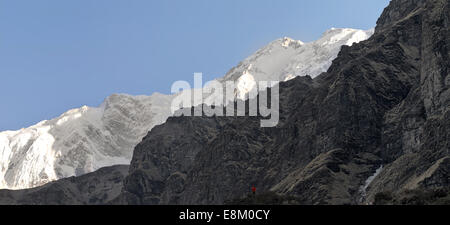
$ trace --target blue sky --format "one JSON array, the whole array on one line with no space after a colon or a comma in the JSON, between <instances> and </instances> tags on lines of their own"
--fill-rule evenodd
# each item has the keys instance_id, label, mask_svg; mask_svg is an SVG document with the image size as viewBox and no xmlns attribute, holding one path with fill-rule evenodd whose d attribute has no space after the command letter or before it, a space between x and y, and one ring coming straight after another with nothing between
<instances>
[{"instance_id":1,"label":"blue sky","mask_svg":"<svg viewBox=\"0 0 450 225\"><path fill-rule=\"evenodd\" d=\"M222 76L232 67L259 48L280 37L287 36L307 42L319 38L324 31L332 27L367 29L374 27L377 19L389 1L385 0L201 0L12 0L0 0L0 130L13 130L32 125L42 120L53 118L70 109L84 105L97 106L111 93L148 94L155 92L169 93L171 85L176 80L192 80L193 72L202 72L207 80Z\"/></svg>"}]
</instances>

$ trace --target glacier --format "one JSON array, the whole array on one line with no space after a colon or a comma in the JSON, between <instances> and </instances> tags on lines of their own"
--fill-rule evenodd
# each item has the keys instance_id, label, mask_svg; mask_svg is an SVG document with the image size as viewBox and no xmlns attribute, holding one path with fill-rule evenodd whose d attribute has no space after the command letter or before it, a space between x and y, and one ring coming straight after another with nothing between
<instances>
[{"instance_id":1,"label":"glacier","mask_svg":"<svg viewBox=\"0 0 450 225\"><path fill-rule=\"evenodd\" d=\"M76 176L95 171L103 167L130 163L134 148L153 127L165 122L171 114L171 101L179 94L169 95L155 93L150 96L133 96L125 94L114 94L106 98L104 102L98 107L92 107L84 106L80 108L71 110L54 119L43 121L33 126L16 131L8 131L0 132L0 189L24 189L40 186L52 181L67 177ZM243 98L254 88L254 82L263 81L286 81L299 76L308 76L315 77L328 69L343 45L351 45L367 39L373 34L374 30L365 30L333 28L324 33L318 40L307 43L286 37L273 41L244 60L222 77L216 80L220 82L233 81L238 82L235 94L238 98Z\"/></svg>"}]
</instances>

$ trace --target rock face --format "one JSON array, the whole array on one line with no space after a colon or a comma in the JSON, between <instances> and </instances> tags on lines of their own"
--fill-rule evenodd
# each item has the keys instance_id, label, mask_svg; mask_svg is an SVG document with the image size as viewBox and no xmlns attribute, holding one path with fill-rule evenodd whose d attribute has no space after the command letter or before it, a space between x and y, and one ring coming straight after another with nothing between
<instances>
[{"instance_id":1,"label":"rock face","mask_svg":"<svg viewBox=\"0 0 450 225\"><path fill-rule=\"evenodd\" d=\"M232 199L245 197L253 184L261 192L269 191L294 198L301 204L357 204L365 201L370 202L378 192L385 191L397 192L405 189L447 187L449 183L450 97L449 57L450 35L449 31L450 13L448 0L393 0L380 17L375 33L369 40L350 46L344 46L328 71L315 78L301 77L280 84L280 124L274 128L260 128L259 117L185 117L169 118L165 124L155 127L135 149L128 177L125 181L122 193L114 202L125 204L221 204Z\"/></svg>"},{"instance_id":2,"label":"rock face","mask_svg":"<svg viewBox=\"0 0 450 225\"><path fill-rule=\"evenodd\" d=\"M436 188L423 190L423 189L406 190L401 192L393 193L388 191L386 192L381 192L376 194L373 204L378 205L450 205L450 190L447 186L447 188Z\"/></svg>"},{"instance_id":3,"label":"rock face","mask_svg":"<svg viewBox=\"0 0 450 225\"><path fill-rule=\"evenodd\" d=\"M95 172L78 177L72 177L49 183L43 186L31 189L21 190L0 190L0 205L18 205L88 205L103 204L110 201L115 198L120 194L123 184L122 185L123 180L127 174L129 166L121 166L105 167Z\"/></svg>"},{"instance_id":4,"label":"rock face","mask_svg":"<svg viewBox=\"0 0 450 225\"><path fill-rule=\"evenodd\" d=\"M406 18L392 25L396 28L409 24L417 24L414 29L420 37L417 41L420 54L418 83L413 86L405 100L387 113L383 122L384 127L382 139L383 155L388 159L394 160L374 181L369 190L371 200L376 192L393 190L397 192L402 189L413 189L425 187L433 188L446 187L450 184L450 156L449 152L450 146L450 78L449 74L450 62L449 54L450 44L450 5L448 0L444 1L418 1L416 8L409 6L408 14Z\"/></svg>"}]
</instances>

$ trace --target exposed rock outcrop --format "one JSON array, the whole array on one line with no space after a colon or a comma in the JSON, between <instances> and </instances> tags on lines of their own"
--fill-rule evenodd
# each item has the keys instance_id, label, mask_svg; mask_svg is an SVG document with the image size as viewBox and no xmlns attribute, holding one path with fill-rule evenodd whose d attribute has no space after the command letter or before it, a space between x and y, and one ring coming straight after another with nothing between
<instances>
[{"instance_id":1,"label":"exposed rock outcrop","mask_svg":"<svg viewBox=\"0 0 450 225\"><path fill-rule=\"evenodd\" d=\"M227 200L245 196L251 185L256 185L262 191L272 191L300 199L300 204L361 204L360 188L381 164L387 165L368 188L368 198L362 201L370 201L376 193L387 190L398 191L408 188L448 186L449 128L449 48L449 0L419 0L413 1L393 0L380 17L375 33L370 39L350 47L344 46L328 71L314 79L303 77L281 84L281 120L277 128L260 128L258 117L170 118L165 125L155 127L135 150L129 175L119 202L133 204L222 204Z\"/></svg>"},{"instance_id":2,"label":"exposed rock outcrop","mask_svg":"<svg viewBox=\"0 0 450 225\"><path fill-rule=\"evenodd\" d=\"M0 205L8 204L9 205L93 205L104 204L116 198L120 193L123 185L122 183L125 177L128 173L129 166L123 165L125 166L118 166L106 167L94 172L78 177L71 177L52 182L40 187L22 190L0 190Z\"/></svg>"}]
</instances>

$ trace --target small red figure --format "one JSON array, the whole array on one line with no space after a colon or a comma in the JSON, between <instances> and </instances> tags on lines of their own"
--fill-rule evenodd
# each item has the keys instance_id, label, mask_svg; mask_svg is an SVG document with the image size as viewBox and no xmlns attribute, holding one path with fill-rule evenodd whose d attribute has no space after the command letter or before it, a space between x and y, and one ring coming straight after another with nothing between
<instances>
[{"instance_id":1,"label":"small red figure","mask_svg":"<svg viewBox=\"0 0 450 225\"><path fill-rule=\"evenodd\" d=\"M253 194L257 193L256 192L256 187L252 186L252 188L251 189Z\"/></svg>"}]
</instances>

